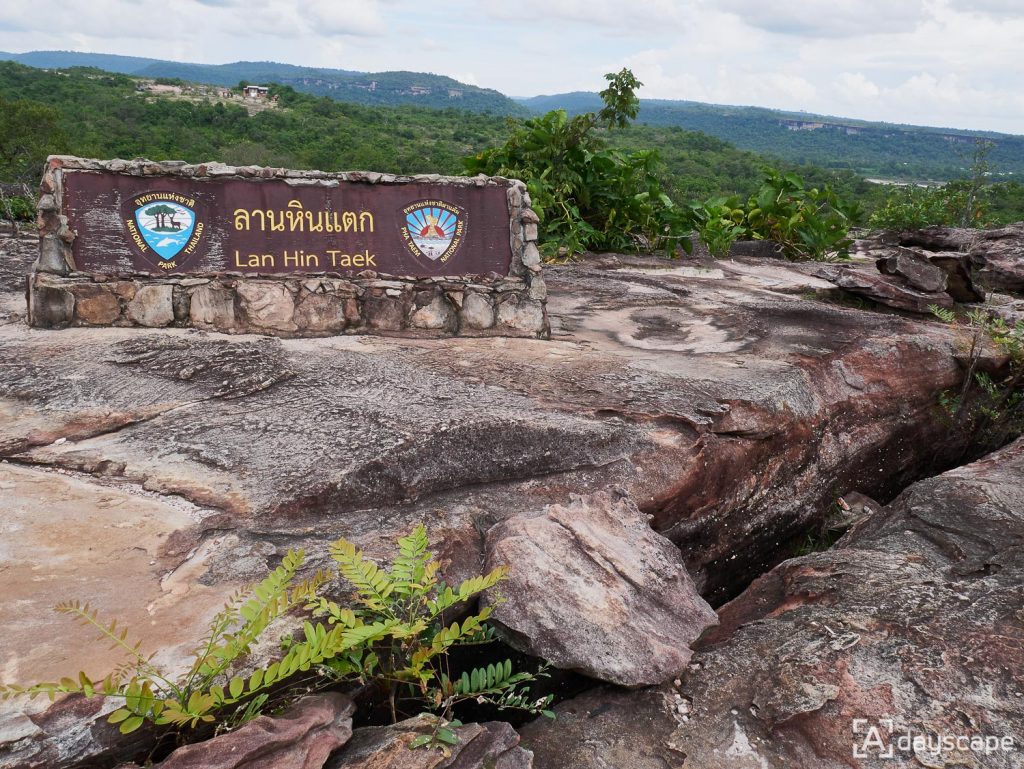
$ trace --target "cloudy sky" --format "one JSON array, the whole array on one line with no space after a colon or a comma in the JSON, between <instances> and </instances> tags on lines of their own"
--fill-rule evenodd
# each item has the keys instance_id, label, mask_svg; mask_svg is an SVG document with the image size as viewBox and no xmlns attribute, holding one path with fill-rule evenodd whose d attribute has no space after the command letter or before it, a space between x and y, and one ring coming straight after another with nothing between
<instances>
[{"instance_id":1,"label":"cloudy sky","mask_svg":"<svg viewBox=\"0 0 1024 769\"><path fill-rule=\"evenodd\" d=\"M265 60L366 71L403 69L436 72L515 96L599 89L602 74L628 65L645 84L641 96L775 107L876 120L1024 133L1024 0L517 0L440 0L430 3L405 0L25 0L0 3L0 50L19 52L46 49L104 52L206 63Z\"/></svg>"}]
</instances>

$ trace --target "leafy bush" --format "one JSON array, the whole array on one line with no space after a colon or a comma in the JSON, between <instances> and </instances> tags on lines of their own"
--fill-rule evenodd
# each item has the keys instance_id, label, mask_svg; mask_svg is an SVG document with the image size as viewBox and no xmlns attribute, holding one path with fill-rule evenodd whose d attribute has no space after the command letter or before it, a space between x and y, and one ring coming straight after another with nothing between
<instances>
[{"instance_id":1,"label":"leafy bush","mask_svg":"<svg viewBox=\"0 0 1024 769\"><path fill-rule=\"evenodd\" d=\"M766 169L763 184L757 192L743 206L736 197L711 199L691 206L697 234L714 257L726 256L732 243L738 239L769 240L780 244L783 255L792 260L827 260L846 257L852 241L848 236L849 228L861 215L858 206L843 203L829 186L807 188L801 178L795 174Z\"/></svg>"},{"instance_id":2,"label":"leafy bush","mask_svg":"<svg viewBox=\"0 0 1024 769\"><path fill-rule=\"evenodd\" d=\"M780 244L784 255L791 260L827 260L847 257L852 240L848 236L849 228L860 216L859 206L842 203L829 186L806 188L802 179L798 175L768 169L761 190L747 202L746 219L748 231L753 239L774 241Z\"/></svg>"},{"instance_id":3,"label":"leafy bush","mask_svg":"<svg viewBox=\"0 0 1024 769\"><path fill-rule=\"evenodd\" d=\"M713 257L722 258L728 256L732 244L747 232L745 224L746 213L737 197L715 197L703 203L691 203L695 230L702 243L706 246Z\"/></svg>"},{"instance_id":4,"label":"leafy bush","mask_svg":"<svg viewBox=\"0 0 1024 769\"><path fill-rule=\"evenodd\" d=\"M540 248L548 257L560 252L574 254L587 249L613 251L673 249L677 242L688 248L691 225L688 209L677 207L664 191L656 173L657 154L650 151L628 151L609 149L599 129L623 128L638 115L639 103L634 90L642 85L627 68L618 73L605 75L610 84L600 95L605 106L597 113L587 112L570 118L564 110L555 110L537 118L512 122L513 132L505 143L465 159L465 169L471 174L500 175L522 179L527 184L533 206L540 217Z\"/></svg>"},{"instance_id":5,"label":"leafy bush","mask_svg":"<svg viewBox=\"0 0 1024 769\"><path fill-rule=\"evenodd\" d=\"M173 679L114 621L104 622L91 607L73 601L55 608L98 630L100 639L124 651L127 661L98 681L81 672L74 678L30 685L0 685L0 698L68 693L121 698L123 704L108 717L126 734L146 723L191 727L219 720L224 724L243 722L259 714L272 690L307 688L288 679L313 669L327 673L326 681L355 681L376 685L387 693L394 719L399 696L410 697L443 714L434 733L423 744L444 744L454 738L447 725L454 704L470 699L547 715L552 696L530 699L524 685L545 674L514 673L508 660L449 678L448 653L454 646L490 642L494 633L486 624L491 607L448 624L444 612L465 604L506 577L505 567L468 579L454 588L437 580L439 564L428 551L426 530L420 525L411 534L398 540L399 552L390 570L380 568L343 538L330 547L340 575L354 587L353 607L344 606L320 594L331 576L322 571L299 583L295 576L304 563L303 551L291 551L262 582L235 595L214 619L193 654L193 663L185 674ZM279 659L242 677L236 671L273 621L302 607L327 621L304 622L302 637L284 640Z\"/></svg>"},{"instance_id":6,"label":"leafy bush","mask_svg":"<svg viewBox=\"0 0 1024 769\"><path fill-rule=\"evenodd\" d=\"M22 222L30 222L34 220L36 215L35 203L29 198L24 196L12 196L8 197L0 193L0 218Z\"/></svg>"},{"instance_id":7,"label":"leafy bush","mask_svg":"<svg viewBox=\"0 0 1024 769\"><path fill-rule=\"evenodd\" d=\"M953 182L940 187L928 187L906 186L893 188L869 219L870 226L883 229L910 230L936 225L953 226L961 224L966 217L974 226L982 226L985 215L984 201L976 200L972 210L968 211L969 201L969 192L964 182Z\"/></svg>"}]
</instances>

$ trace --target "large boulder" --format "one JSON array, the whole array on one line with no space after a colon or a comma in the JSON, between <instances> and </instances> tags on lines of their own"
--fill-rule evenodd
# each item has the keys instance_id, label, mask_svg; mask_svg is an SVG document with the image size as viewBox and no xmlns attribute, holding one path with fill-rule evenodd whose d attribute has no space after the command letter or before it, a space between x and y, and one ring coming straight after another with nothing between
<instances>
[{"instance_id":1,"label":"large boulder","mask_svg":"<svg viewBox=\"0 0 1024 769\"><path fill-rule=\"evenodd\" d=\"M632 687L661 683L683 672L691 656L690 646L704 630L718 621L713 609L698 595L677 547L649 527L648 520L626 496L605 492L573 501L570 505L551 505L540 516L512 518L492 528L487 536L487 568L508 564L511 576L492 592L501 599L494 608L493 617L513 645L560 668L571 669L604 681Z\"/></svg>"},{"instance_id":2,"label":"large boulder","mask_svg":"<svg viewBox=\"0 0 1024 769\"><path fill-rule=\"evenodd\" d=\"M898 234L898 241L902 246L914 247L925 252L956 253L966 256L974 262L974 272L981 284L989 290L1016 293L1024 292L1024 221L991 230L981 230L947 227L933 227Z\"/></svg>"}]
</instances>

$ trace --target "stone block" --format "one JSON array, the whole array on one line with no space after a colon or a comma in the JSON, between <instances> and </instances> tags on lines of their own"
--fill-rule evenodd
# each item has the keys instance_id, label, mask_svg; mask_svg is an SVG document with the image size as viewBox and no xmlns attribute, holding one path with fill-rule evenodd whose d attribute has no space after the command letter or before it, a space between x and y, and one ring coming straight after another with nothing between
<instances>
[{"instance_id":1,"label":"stone block","mask_svg":"<svg viewBox=\"0 0 1024 769\"><path fill-rule=\"evenodd\" d=\"M376 296L369 296L363 301L362 311L363 318L369 328L384 331L400 331L404 327L405 315L404 308L405 304L404 297Z\"/></svg>"},{"instance_id":2,"label":"stone block","mask_svg":"<svg viewBox=\"0 0 1024 769\"><path fill-rule=\"evenodd\" d=\"M434 330L454 330L456 315L454 309L441 290L437 290L433 292L425 291L417 293L411 309L409 320L410 325L415 328Z\"/></svg>"},{"instance_id":3,"label":"stone block","mask_svg":"<svg viewBox=\"0 0 1024 769\"><path fill-rule=\"evenodd\" d=\"M346 327L345 298L332 293L306 293L299 301L295 307L294 320L299 329L316 332L333 333L342 331Z\"/></svg>"},{"instance_id":4,"label":"stone block","mask_svg":"<svg viewBox=\"0 0 1024 769\"><path fill-rule=\"evenodd\" d=\"M242 281L237 282L236 291L241 300L241 307L250 325L259 328L274 329L284 331L294 331L298 328L294 320L295 307L294 298L287 286L279 282L265 281Z\"/></svg>"},{"instance_id":5,"label":"stone block","mask_svg":"<svg viewBox=\"0 0 1024 769\"><path fill-rule=\"evenodd\" d=\"M195 288L190 294L189 317L192 323L197 326L211 328L215 330L234 330L238 325L238 319L236 315L234 292L219 284L210 283Z\"/></svg>"},{"instance_id":6,"label":"stone block","mask_svg":"<svg viewBox=\"0 0 1024 769\"><path fill-rule=\"evenodd\" d=\"M511 294L498 305L498 319L501 324L509 328L531 335L541 335L545 329L544 307L541 302L523 298L517 294Z\"/></svg>"},{"instance_id":7,"label":"stone block","mask_svg":"<svg viewBox=\"0 0 1024 769\"><path fill-rule=\"evenodd\" d=\"M107 284L79 284L72 287L75 298L75 320L90 325L110 325L121 315L121 308L120 301Z\"/></svg>"},{"instance_id":8,"label":"stone block","mask_svg":"<svg viewBox=\"0 0 1024 769\"><path fill-rule=\"evenodd\" d=\"M465 296L459 317L461 324L472 329L481 330L492 328L495 323L495 312L493 304L489 296L485 294L475 293L469 293Z\"/></svg>"},{"instance_id":9,"label":"stone block","mask_svg":"<svg viewBox=\"0 0 1024 769\"><path fill-rule=\"evenodd\" d=\"M148 327L161 327L169 325L175 321L174 302L174 287L168 283L161 285L145 285L138 288L127 306L127 317L135 324Z\"/></svg>"},{"instance_id":10,"label":"stone block","mask_svg":"<svg viewBox=\"0 0 1024 769\"><path fill-rule=\"evenodd\" d=\"M32 326L47 328L57 328L64 327L70 324L74 315L75 297L71 292L62 288L41 284L37 277L29 293L29 319Z\"/></svg>"}]
</instances>

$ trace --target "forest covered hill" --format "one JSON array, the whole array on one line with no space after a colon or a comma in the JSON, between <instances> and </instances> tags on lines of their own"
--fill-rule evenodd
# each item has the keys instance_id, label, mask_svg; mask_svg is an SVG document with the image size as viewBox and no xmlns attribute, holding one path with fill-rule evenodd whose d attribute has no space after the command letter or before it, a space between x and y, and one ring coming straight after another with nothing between
<instances>
[{"instance_id":1,"label":"forest covered hill","mask_svg":"<svg viewBox=\"0 0 1024 769\"><path fill-rule=\"evenodd\" d=\"M781 159L793 165L812 165L837 171L850 171L863 177L903 181L946 181L964 176L976 140L983 139L994 142L989 158L996 179L1018 179L1024 175L1024 136L944 128L898 125L751 107L717 105L688 101L642 99L638 123L661 127L677 127L722 139L738 148ZM575 114L601 108L597 93L580 92L525 98L514 100L494 90L469 85L441 75L409 72L366 73L339 69L312 68L273 62L237 62L219 65L191 64L156 59L63 51L34 51L26 53L0 53L0 60L12 60L35 68L57 69L84 66L137 77L174 79L223 86L235 86L241 81L287 85L298 91L349 103L394 107L408 105L510 116L538 114L557 108Z\"/></svg>"},{"instance_id":2,"label":"forest covered hill","mask_svg":"<svg viewBox=\"0 0 1024 769\"><path fill-rule=\"evenodd\" d=\"M833 169L848 169L865 176L894 180L923 180L946 181L963 176L969 164L972 150L977 140L987 140L993 143L989 158L996 175L1008 178L1024 176L1024 137L997 133L882 123L760 108L705 104L700 102L642 99L638 123L656 126L676 126L718 137L742 149L779 156L791 162L811 164ZM537 113L560 108L574 115L601 108L599 94L588 92L570 93L521 99L520 103Z\"/></svg>"},{"instance_id":3,"label":"forest covered hill","mask_svg":"<svg viewBox=\"0 0 1024 769\"><path fill-rule=\"evenodd\" d=\"M92 67L110 72L148 78L174 79L221 86L234 86L243 81L259 84L274 83L288 85L301 92L328 96L337 100L360 104L391 106L406 104L438 108L454 107L468 111L501 114L527 114L528 110L497 91L466 84L445 76L414 72L391 72L369 73L336 69L304 67L276 62L237 62L219 65L193 64L147 58L63 51L34 51L21 54L0 52L0 60L9 60L37 68L54 69L77 67Z\"/></svg>"}]
</instances>

